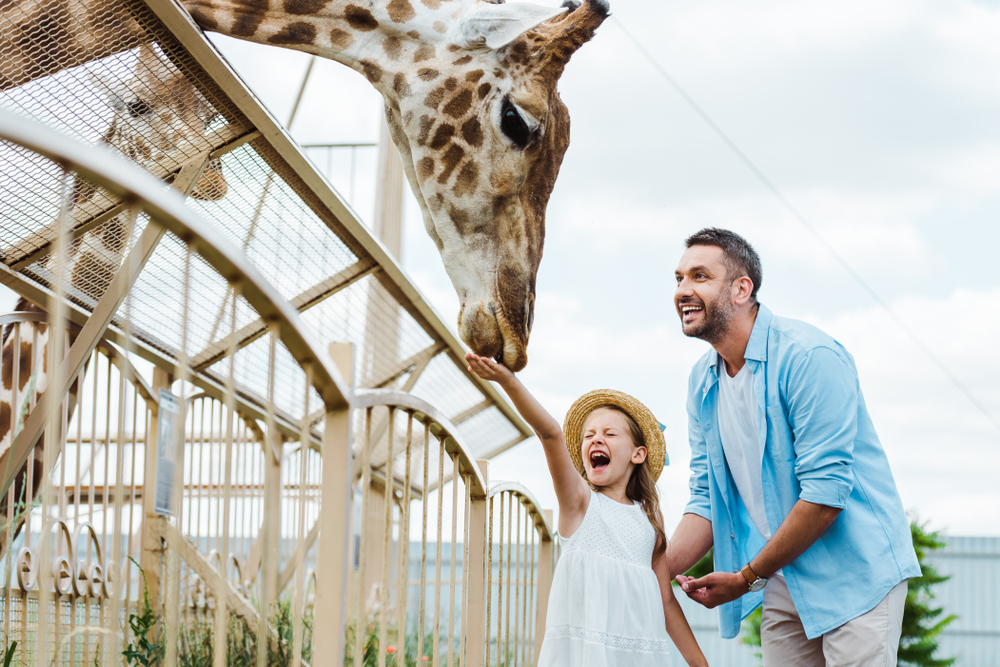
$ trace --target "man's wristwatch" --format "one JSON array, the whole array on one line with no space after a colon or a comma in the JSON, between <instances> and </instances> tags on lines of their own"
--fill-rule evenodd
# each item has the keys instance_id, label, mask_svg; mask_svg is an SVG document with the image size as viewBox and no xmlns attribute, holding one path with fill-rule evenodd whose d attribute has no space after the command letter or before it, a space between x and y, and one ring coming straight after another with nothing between
<instances>
[{"instance_id":1,"label":"man's wristwatch","mask_svg":"<svg viewBox=\"0 0 1000 667\"><path fill-rule=\"evenodd\" d=\"M757 576L753 571L748 562L741 570L741 573L746 580L748 584L750 592L760 592L766 585L768 580Z\"/></svg>"}]
</instances>

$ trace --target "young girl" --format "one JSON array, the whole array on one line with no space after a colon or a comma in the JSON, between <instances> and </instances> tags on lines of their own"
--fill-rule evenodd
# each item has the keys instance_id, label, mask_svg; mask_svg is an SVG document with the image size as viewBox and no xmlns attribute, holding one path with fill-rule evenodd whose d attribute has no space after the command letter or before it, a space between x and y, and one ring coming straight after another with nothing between
<instances>
[{"instance_id":1,"label":"young girl","mask_svg":"<svg viewBox=\"0 0 1000 667\"><path fill-rule=\"evenodd\" d=\"M688 665L708 665L671 589L671 577L665 562L666 541L655 483L665 463L665 445L658 422L643 404L626 394L612 390L596 390L581 397L571 406L562 429L509 370L490 359L468 354L469 370L500 385L542 442L559 505L559 532L563 546L551 586L544 638L538 667L662 667L669 664L668 633Z\"/></svg>"}]
</instances>

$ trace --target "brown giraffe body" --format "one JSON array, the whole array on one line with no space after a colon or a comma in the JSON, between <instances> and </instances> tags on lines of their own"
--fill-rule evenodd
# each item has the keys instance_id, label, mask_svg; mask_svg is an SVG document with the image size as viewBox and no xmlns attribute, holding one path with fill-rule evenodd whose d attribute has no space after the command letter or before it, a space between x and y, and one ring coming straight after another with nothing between
<instances>
[{"instance_id":1,"label":"brown giraffe body","mask_svg":"<svg viewBox=\"0 0 1000 667\"><path fill-rule=\"evenodd\" d=\"M524 367L533 317L536 275L543 249L545 209L569 140L569 115L555 88L571 54L590 38L608 14L608 0L569 1L560 9L520 2L500 3L477 0L181 0L199 26L237 38L304 51L344 63L363 74L383 96L389 128L428 231L437 245L461 303L457 326L462 339L478 354L496 358L516 371ZM119 31L118 44L129 45L143 38L135 24L114 0L83 2L78 12L87 16L70 17L61 0L45 2L61 9L33 14L25 0L14 0L0 12L0 26L9 26L0 37L0 52L14 54L0 79L0 87L9 87L58 70L66 53L78 58L90 48L93 59L107 55L109 39L97 44L105 31ZM78 35L86 28L94 38Z\"/></svg>"}]
</instances>

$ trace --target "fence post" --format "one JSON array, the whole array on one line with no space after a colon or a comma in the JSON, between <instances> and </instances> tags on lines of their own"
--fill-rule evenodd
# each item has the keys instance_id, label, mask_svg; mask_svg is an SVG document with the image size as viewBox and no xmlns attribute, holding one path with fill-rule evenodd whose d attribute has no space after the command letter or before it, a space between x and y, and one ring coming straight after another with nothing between
<instances>
[{"instance_id":1,"label":"fence post","mask_svg":"<svg viewBox=\"0 0 1000 667\"><path fill-rule=\"evenodd\" d=\"M550 535L547 539L544 535L539 544L538 580L535 640L535 662L537 663L544 636L549 593L553 574L553 543ZM543 510L548 524L552 527L553 515L552 510Z\"/></svg>"},{"instance_id":2,"label":"fence post","mask_svg":"<svg viewBox=\"0 0 1000 667\"><path fill-rule=\"evenodd\" d=\"M487 644L485 622L486 588L486 542L488 531L488 461L481 458L478 462L484 481L484 493L480 496L472 493L470 501L470 510L469 533L465 538L469 543L469 559L465 576L468 582L466 606L467 612L466 646L465 667L483 667L485 652Z\"/></svg>"},{"instance_id":3,"label":"fence post","mask_svg":"<svg viewBox=\"0 0 1000 667\"><path fill-rule=\"evenodd\" d=\"M161 576L165 548L157 531L152 530L152 523L158 519L154 509L155 503L156 468L158 445L157 441L159 410L151 417L149 429L146 434L144 452L143 506L142 541L143 548L139 563L145 575L146 588L151 608L160 615L160 598ZM157 367L153 372L152 391L156 397L161 389L169 389L174 379L171 374ZM161 624L154 629L154 636L158 636ZM123 573L127 571L123 565Z\"/></svg>"},{"instance_id":4,"label":"fence post","mask_svg":"<svg viewBox=\"0 0 1000 667\"><path fill-rule=\"evenodd\" d=\"M344 652L346 591L350 540L350 515L352 491L352 443L351 412L349 408L342 411L327 411L323 439L323 456L317 561L313 664L316 667L342 667ZM345 378L353 385L353 345L349 343L331 343L330 349L331 356Z\"/></svg>"}]
</instances>

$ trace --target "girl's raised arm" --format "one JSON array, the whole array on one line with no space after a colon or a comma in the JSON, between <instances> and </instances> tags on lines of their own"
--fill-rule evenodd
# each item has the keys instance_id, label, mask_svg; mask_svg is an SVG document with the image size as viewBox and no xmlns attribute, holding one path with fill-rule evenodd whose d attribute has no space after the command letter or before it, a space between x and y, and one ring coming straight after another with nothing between
<instances>
[{"instance_id":1,"label":"girl's raised arm","mask_svg":"<svg viewBox=\"0 0 1000 667\"><path fill-rule=\"evenodd\" d=\"M590 494L588 486L575 467L568 453L561 426L541 405L509 369L492 360L469 353L464 357L469 364L469 371L486 380L496 382L507 394L520 414L535 432L542 444L552 478L560 508L559 529L561 534L572 534L585 514Z\"/></svg>"}]
</instances>

